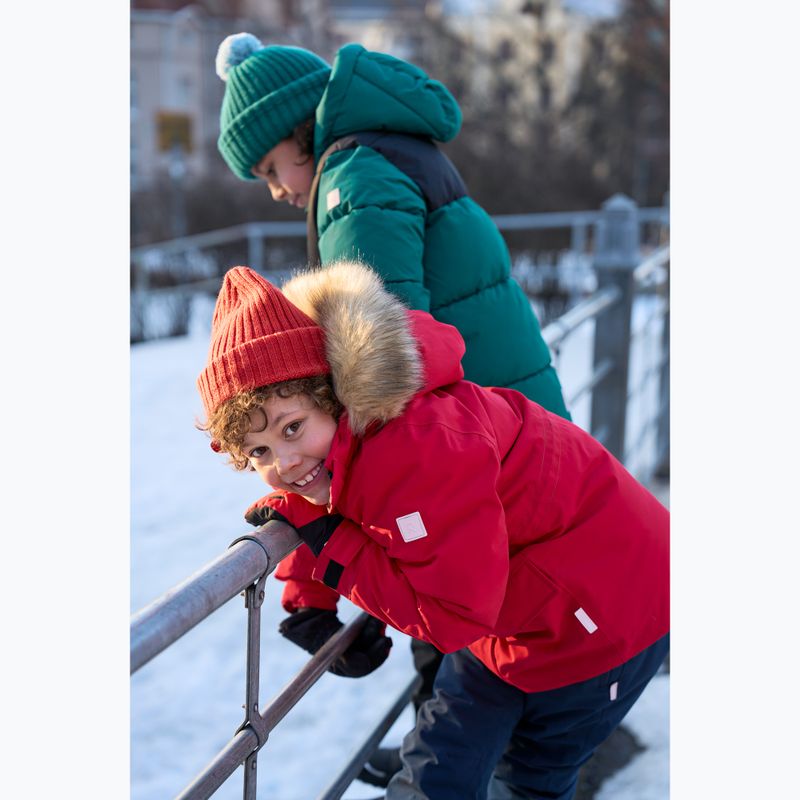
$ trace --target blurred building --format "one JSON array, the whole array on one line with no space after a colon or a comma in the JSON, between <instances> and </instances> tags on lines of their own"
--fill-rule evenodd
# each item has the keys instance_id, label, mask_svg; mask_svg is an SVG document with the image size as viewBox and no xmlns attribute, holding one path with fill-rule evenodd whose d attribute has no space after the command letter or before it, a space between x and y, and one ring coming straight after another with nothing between
<instances>
[{"instance_id":1,"label":"blurred building","mask_svg":"<svg viewBox=\"0 0 800 800\"><path fill-rule=\"evenodd\" d=\"M330 60L339 46L349 41L361 41L366 47L412 58L425 11L425 0L375 2L366 0L198 0L192 4L181 0L133 0L131 10L130 49L130 175L132 192L151 187L160 176L203 178L209 171L222 167L215 150L224 84L215 74L214 63L218 45L226 35L242 31L252 32L265 42L297 45L309 48Z\"/></svg>"},{"instance_id":2,"label":"blurred building","mask_svg":"<svg viewBox=\"0 0 800 800\"><path fill-rule=\"evenodd\" d=\"M442 4L440 0L328 0L327 4L330 21L330 32L339 43L358 42L368 49L388 53L413 62L423 49L426 37L431 34L429 20L431 13L439 13Z\"/></svg>"},{"instance_id":3,"label":"blurred building","mask_svg":"<svg viewBox=\"0 0 800 800\"><path fill-rule=\"evenodd\" d=\"M267 42L303 45L330 60L340 45L355 40L366 47L420 63L434 74L449 75L457 58L464 94L457 99L480 106L487 92L505 102L510 118L521 120L508 131L513 139L527 136L528 111L562 107L569 99L585 55L586 32L594 20L585 10L613 7L614 0L324 0L160 0L133 0L131 10L130 98L131 102L131 186L134 191L151 186L159 174L202 177L220 165L214 151L224 86L213 70L218 43L226 36L246 29ZM441 45L444 28L458 43L454 51Z\"/></svg>"},{"instance_id":4,"label":"blurred building","mask_svg":"<svg viewBox=\"0 0 800 800\"><path fill-rule=\"evenodd\" d=\"M230 34L248 30L265 42L307 47L331 62L340 46L350 41L415 62L450 88L464 112L464 134L447 146L474 194L485 204L500 204L494 211L556 207L587 207L616 191L629 193L642 203L660 198L668 183L668 0L194 0L132 0L130 39L130 158L132 239L141 242L227 225L252 217L281 218L282 209L252 205L253 187L244 187L229 173L216 149L224 84L215 74L215 57L220 42ZM489 175L482 167L489 159L494 168Z\"/></svg>"},{"instance_id":5,"label":"blurred building","mask_svg":"<svg viewBox=\"0 0 800 800\"><path fill-rule=\"evenodd\" d=\"M178 0L133 0L131 10L130 47L130 174L132 191L149 188L161 174L180 180L185 175L199 178L222 165L216 153L219 112L225 85L216 75L214 61L219 44L227 35L247 30L265 41L293 44L314 48L326 38L325 0L198 0L192 4Z\"/></svg>"}]
</instances>

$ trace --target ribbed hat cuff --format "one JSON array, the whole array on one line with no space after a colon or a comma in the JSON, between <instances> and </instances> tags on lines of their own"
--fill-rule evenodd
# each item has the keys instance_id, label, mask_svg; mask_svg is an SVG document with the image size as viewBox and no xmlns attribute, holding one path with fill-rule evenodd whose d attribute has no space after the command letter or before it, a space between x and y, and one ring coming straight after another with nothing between
<instances>
[{"instance_id":1,"label":"ribbed hat cuff","mask_svg":"<svg viewBox=\"0 0 800 800\"><path fill-rule=\"evenodd\" d=\"M237 177L246 180L255 180L251 170L267 153L281 141L291 135L295 127L308 119L313 118L331 72L330 67L324 67L262 97L231 120L218 139L218 148L229 167Z\"/></svg>"},{"instance_id":2,"label":"ribbed hat cuff","mask_svg":"<svg viewBox=\"0 0 800 800\"><path fill-rule=\"evenodd\" d=\"M207 415L211 414L220 404L241 392L283 381L329 373L330 369L325 355L324 334L321 328L315 326L276 332L264 337L246 342L211 359L199 377L197 383Z\"/></svg>"}]
</instances>

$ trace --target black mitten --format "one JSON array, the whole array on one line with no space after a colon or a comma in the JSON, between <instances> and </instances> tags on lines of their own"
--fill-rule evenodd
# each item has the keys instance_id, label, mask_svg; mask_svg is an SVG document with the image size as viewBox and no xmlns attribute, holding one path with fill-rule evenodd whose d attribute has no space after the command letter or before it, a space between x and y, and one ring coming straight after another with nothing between
<instances>
[{"instance_id":1,"label":"black mitten","mask_svg":"<svg viewBox=\"0 0 800 800\"><path fill-rule=\"evenodd\" d=\"M319 556L320 552L342 520L342 516L337 514L323 515L304 525L298 527L293 525L286 517L262 501L258 501L245 514L246 521L255 526L261 526L271 520L278 520L294 527L298 535L309 547L315 556Z\"/></svg>"},{"instance_id":2,"label":"black mitten","mask_svg":"<svg viewBox=\"0 0 800 800\"><path fill-rule=\"evenodd\" d=\"M354 641L329 667L329 671L344 677L361 677L371 672L383 663L388 656L393 641L381 633L382 623L374 617L369 617ZM279 626L279 633L311 654L316 653L328 639L343 626L335 611L311 608L299 610L283 620Z\"/></svg>"},{"instance_id":3,"label":"black mitten","mask_svg":"<svg viewBox=\"0 0 800 800\"><path fill-rule=\"evenodd\" d=\"M337 675L354 678L361 677L370 673L379 667L387 658L392 645L392 640L381 632L383 627L382 623L370 615L355 640L331 666L329 670Z\"/></svg>"},{"instance_id":4,"label":"black mitten","mask_svg":"<svg viewBox=\"0 0 800 800\"><path fill-rule=\"evenodd\" d=\"M278 629L282 636L313 655L324 645L326 641L342 627L343 623L339 620L335 611L313 608L304 608L295 612L281 622Z\"/></svg>"},{"instance_id":5,"label":"black mitten","mask_svg":"<svg viewBox=\"0 0 800 800\"><path fill-rule=\"evenodd\" d=\"M277 520L285 523L291 525L288 519L265 502L274 496L268 496L257 502L250 507L245 514L245 520L252 525L258 527L263 525L272 520Z\"/></svg>"}]
</instances>

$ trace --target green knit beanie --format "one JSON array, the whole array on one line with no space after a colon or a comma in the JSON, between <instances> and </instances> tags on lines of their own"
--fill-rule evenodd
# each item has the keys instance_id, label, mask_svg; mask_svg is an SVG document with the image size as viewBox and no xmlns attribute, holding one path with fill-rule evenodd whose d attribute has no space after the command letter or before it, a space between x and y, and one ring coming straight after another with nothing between
<instances>
[{"instance_id":1,"label":"green knit beanie","mask_svg":"<svg viewBox=\"0 0 800 800\"><path fill-rule=\"evenodd\" d=\"M251 170L275 145L289 136L297 125L313 117L330 75L330 66L314 53L298 47L274 45L265 47L253 34L239 33L226 38L219 47L216 60L216 72L226 85L220 117L219 151L232 171L241 179L254 180Z\"/></svg>"}]
</instances>

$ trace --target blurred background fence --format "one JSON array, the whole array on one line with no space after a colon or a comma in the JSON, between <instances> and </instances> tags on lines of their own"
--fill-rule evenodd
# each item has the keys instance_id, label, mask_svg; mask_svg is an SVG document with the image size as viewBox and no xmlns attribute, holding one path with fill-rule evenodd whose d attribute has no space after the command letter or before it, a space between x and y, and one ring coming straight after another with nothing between
<instances>
[{"instance_id":1,"label":"blurred background fence","mask_svg":"<svg viewBox=\"0 0 800 800\"><path fill-rule=\"evenodd\" d=\"M305 223L288 221L264 221L248 223L135 248L131 252L131 343L186 334L190 324L193 300L199 297L216 297L223 274L230 266L247 265L279 285L296 269L303 268L305 261ZM512 274L529 296L544 326L597 288L597 278L593 267L594 247L602 217L600 210L497 215L493 219L503 233L526 231L559 234L566 246L559 249L530 249L513 252ZM645 254L668 240L669 210L665 207L634 208L641 253Z\"/></svg>"}]
</instances>

